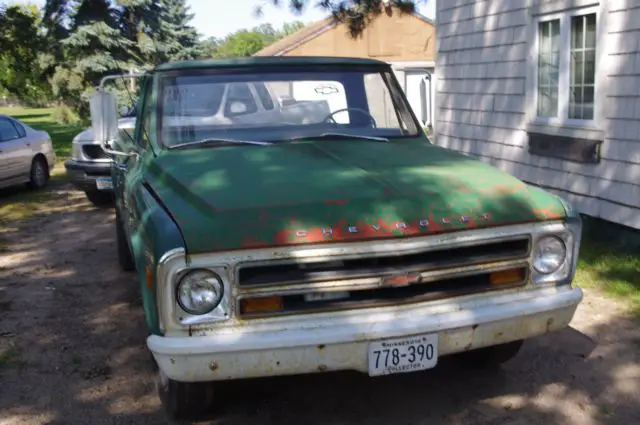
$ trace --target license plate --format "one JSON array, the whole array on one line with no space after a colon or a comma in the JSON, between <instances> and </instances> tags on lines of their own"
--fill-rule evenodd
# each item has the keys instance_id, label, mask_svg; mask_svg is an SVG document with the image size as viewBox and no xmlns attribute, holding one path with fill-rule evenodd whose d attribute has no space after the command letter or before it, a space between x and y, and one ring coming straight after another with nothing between
<instances>
[{"instance_id":1,"label":"license plate","mask_svg":"<svg viewBox=\"0 0 640 425\"><path fill-rule=\"evenodd\" d=\"M100 177L96 178L96 186L98 190L109 190L113 189L113 185L111 177Z\"/></svg>"},{"instance_id":2,"label":"license plate","mask_svg":"<svg viewBox=\"0 0 640 425\"><path fill-rule=\"evenodd\" d=\"M437 365L438 355L438 334L426 334L409 337L370 342L368 355L369 363L369 376L375 376L411 372L433 368Z\"/></svg>"}]
</instances>

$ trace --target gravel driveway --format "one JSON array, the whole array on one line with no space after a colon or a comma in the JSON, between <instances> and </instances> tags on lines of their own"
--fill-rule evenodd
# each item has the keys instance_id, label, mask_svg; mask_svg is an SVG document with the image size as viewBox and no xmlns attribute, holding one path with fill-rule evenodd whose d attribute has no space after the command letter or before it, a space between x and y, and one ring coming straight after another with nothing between
<instances>
[{"instance_id":1,"label":"gravel driveway","mask_svg":"<svg viewBox=\"0 0 640 425\"><path fill-rule=\"evenodd\" d=\"M62 188L53 202L56 212L0 233L4 245L0 254L0 353L0 425L35 424L168 424L155 393L152 373L144 346L145 334L142 311L134 276L120 272L116 261L113 210L95 210L80 193ZM640 326L627 317L623 305L588 290L571 328L527 342L520 355L498 370L472 371L441 358L439 368L424 372L372 379L356 373L338 373L237 382L221 384L224 406L215 419L202 421L207 424L407 425L412 424L545 424L640 424Z\"/></svg>"}]
</instances>

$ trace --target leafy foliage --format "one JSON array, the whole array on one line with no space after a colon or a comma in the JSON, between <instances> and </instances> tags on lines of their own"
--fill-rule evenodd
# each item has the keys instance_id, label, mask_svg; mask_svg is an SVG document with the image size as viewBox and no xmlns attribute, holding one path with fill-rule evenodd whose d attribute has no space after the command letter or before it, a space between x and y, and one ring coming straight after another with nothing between
<instances>
[{"instance_id":1,"label":"leafy foliage","mask_svg":"<svg viewBox=\"0 0 640 425\"><path fill-rule=\"evenodd\" d=\"M282 28L276 29L270 24L263 24L248 30L245 29L234 32L223 39L210 38L202 42L202 53L203 57L234 57L251 56L263 48L295 32L304 27L303 23L299 21L295 21L291 23L285 23Z\"/></svg>"},{"instance_id":2,"label":"leafy foliage","mask_svg":"<svg viewBox=\"0 0 640 425\"><path fill-rule=\"evenodd\" d=\"M184 60L193 59L199 56L200 47L198 42L199 36L196 30L188 23L193 19L193 15L186 4L186 0L163 0L163 10L160 17L161 21L161 34L159 40L165 47L165 60Z\"/></svg>"},{"instance_id":3,"label":"leafy foliage","mask_svg":"<svg viewBox=\"0 0 640 425\"><path fill-rule=\"evenodd\" d=\"M88 105L86 101L86 94L99 83L101 78L107 74L116 73L126 70L132 66L135 43L124 36L118 24L118 14L108 0L82 0L77 6L70 17L72 22L68 36L60 41L64 52L64 63L57 67L51 81L53 94L63 98L66 104L79 112L82 117L88 115Z\"/></svg>"},{"instance_id":4,"label":"leafy foliage","mask_svg":"<svg viewBox=\"0 0 640 425\"><path fill-rule=\"evenodd\" d=\"M0 9L0 94L7 95L21 99L24 103L35 104L42 102L46 96L48 87L41 77L42 71L40 64L45 62L41 56L45 46L44 38L39 29L41 22L41 14L37 7L30 5L14 5Z\"/></svg>"},{"instance_id":5,"label":"leafy foliage","mask_svg":"<svg viewBox=\"0 0 640 425\"><path fill-rule=\"evenodd\" d=\"M300 12L310 5L313 5L326 10L338 21L346 23L352 36L356 37L362 34L362 32L371 21L384 12L387 7L395 7L403 13L413 13L416 9L416 4L421 3L425 3L430 0L265 0L261 3L270 3L277 6L288 4L291 10ZM264 4L259 4L256 9L256 14L261 15Z\"/></svg>"}]
</instances>

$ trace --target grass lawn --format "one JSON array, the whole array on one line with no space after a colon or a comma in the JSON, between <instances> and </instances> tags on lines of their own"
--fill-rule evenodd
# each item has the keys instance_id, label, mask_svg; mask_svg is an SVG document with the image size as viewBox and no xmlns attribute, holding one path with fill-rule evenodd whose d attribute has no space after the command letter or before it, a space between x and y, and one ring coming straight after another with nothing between
<instances>
[{"instance_id":1,"label":"grass lawn","mask_svg":"<svg viewBox=\"0 0 640 425\"><path fill-rule=\"evenodd\" d=\"M581 287L596 288L619 299L626 300L630 305L634 314L640 318L640 248L625 247L614 243L593 238L587 233L583 242L580 254L576 280Z\"/></svg>"}]
</instances>

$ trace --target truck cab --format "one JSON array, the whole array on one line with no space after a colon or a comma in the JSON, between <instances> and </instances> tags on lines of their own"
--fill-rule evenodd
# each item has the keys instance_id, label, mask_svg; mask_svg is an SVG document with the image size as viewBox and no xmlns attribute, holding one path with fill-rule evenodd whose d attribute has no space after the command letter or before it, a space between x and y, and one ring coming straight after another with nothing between
<instances>
[{"instance_id":1,"label":"truck cab","mask_svg":"<svg viewBox=\"0 0 640 425\"><path fill-rule=\"evenodd\" d=\"M114 145L117 123L113 95L99 90L91 101L94 132L114 158L112 176L116 202L115 228L120 267L137 273L149 334L146 343L158 367L158 394L171 417L185 417L213 406L218 381L271 376L354 370L374 377L436 368L441 357L455 355L477 364L501 363L516 355L524 340L568 326L583 295L574 280L581 235L581 216L562 198L525 183L477 159L435 145L425 135L388 63L366 59L310 57L255 58L177 62L159 66L145 75L133 139Z\"/></svg>"}]
</instances>

